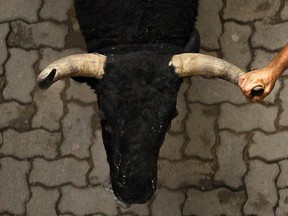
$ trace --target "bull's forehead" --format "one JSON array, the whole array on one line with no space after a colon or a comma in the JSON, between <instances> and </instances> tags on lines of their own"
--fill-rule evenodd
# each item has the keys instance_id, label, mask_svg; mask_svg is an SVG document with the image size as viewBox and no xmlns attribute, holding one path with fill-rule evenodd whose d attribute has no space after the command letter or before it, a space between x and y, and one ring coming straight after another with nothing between
<instances>
[{"instance_id":1,"label":"bull's forehead","mask_svg":"<svg viewBox=\"0 0 288 216\"><path fill-rule=\"evenodd\" d=\"M170 118L171 112L175 112L176 99L179 88L180 87L181 79L176 76L172 68L167 65L170 59L170 55L157 55L144 52L142 53L134 53L123 55L118 55L108 56L105 76L99 83L97 91L100 109L104 118L117 127L128 124L130 122L132 124L140 124L139 122L155 124L156 127L158 122L162 122L161 124ZM135 127L141 127L141 125L135 125Z\"/></svg>"}]
</instances>

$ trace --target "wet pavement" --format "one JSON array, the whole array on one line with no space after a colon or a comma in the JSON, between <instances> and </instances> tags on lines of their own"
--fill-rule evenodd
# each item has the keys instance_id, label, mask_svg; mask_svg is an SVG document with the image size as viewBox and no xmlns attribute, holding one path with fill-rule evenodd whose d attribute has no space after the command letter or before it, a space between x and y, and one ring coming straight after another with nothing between
<instances>
[{"instance_id":1,"label":"wet pavement","mask_svg":"<svg viewBox=\"0 0 288 216\"><path fill-rule=\"evenodd\" d=\"M52 61L71 54L85 52L85 47L73 10L73 0L0 0L0 215L51 216L55 215L70 216L77 215L174 216L182 215L205 216L235 216L239 215L252 216L288 216L288 96L288 76L287 72L280 78L270 96L262 103L249 103L236 86L221 80L212 80L199 77L184 80L178 98L178 108L179 114L173 121L161 150L158 168L158 187L157 194L149 204L135 205L128 209L119 208L115 206L113 195L103 189L103 184L109 176L105 153L102 143L96 96L85 84L79 84L70 80L60 81L44 91L36 87L35 81L39 71ZM222 58L237 65L245 71L265 66L281 49L287 43L288 27L288 1L280 0L252 0L248 1L230 0L201 0L197 25L202 39L201 52Z\"/></svg>"}]
</instances>

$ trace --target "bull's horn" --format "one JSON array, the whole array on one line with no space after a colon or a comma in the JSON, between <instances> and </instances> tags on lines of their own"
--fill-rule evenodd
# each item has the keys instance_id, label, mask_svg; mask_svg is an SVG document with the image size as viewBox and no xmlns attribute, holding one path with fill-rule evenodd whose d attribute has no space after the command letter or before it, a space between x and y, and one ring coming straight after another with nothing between
<instances>
[{"instance_id":1,"label":"bull's horn","mask_svg":"<svg viewBox=\"0 0 288 216\"><path fill-rule=\"evenodd\" d=\"M202 54L190 53L183 53L185 54L174 55L169 63L169 66L173 66L175 68L175 72L178 76L182 77L200 75L200 76L221 78L229 81L237 85L239 76L244 75L242 74L246 73L239 68L232 64L218 58Z\"/></svg>"},{"instance_id":2,"label":"bull's horn","mask_svg":"<svg viewBox=\"0 0 288 216\"><path fill-rule=\"evenodd\" d=\"M71 55L56 61L47 66L39 75L37 79L37 82L40 88L47 88L55 82L63 78L68 77L82 76L89 77L93 77L99 79L103 77L104 73L104 69L106 60L106 56L98 54L78 54L74 55Z\"/></svg>"}]
</instances>

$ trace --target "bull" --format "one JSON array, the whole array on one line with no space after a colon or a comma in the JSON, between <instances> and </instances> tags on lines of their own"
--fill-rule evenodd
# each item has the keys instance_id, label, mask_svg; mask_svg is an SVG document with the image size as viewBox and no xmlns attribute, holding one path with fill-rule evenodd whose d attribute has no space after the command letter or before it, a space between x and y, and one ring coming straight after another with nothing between
<instances>
[{"instance_id":1,"label":"bull","mask_svg":"<svg viewBox=\"0 0 288 216\"><path fill-rule=\"evenodd\" d=\"M127 205L148 202L156 190L157 184L157 161L160 149L171 121L176 114L176 99L183 77L198 75L223 78L237 85L238 77L244 72L237 67L220 59L198 53L200 45L200 37L195 26L198 7L198 0L74 0L75 9L78 21L87 46L88 53L69 56L59 60L47 66L38 77L38 85L43 88L47 88L58 80L69 77L81 82L85 82L94 89L97 95L104 144L110 169L110 176L113 191L118 200ZM263 92L261 88L255 94Z\"/></svg>"}]
</instances>

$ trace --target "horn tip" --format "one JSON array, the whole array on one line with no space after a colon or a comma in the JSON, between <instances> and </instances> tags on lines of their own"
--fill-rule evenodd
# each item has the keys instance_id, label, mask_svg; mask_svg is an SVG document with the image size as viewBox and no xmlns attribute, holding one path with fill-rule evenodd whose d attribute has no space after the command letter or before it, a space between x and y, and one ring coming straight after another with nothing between
<instances>
[{"instance_id":1,"label":"horn tip","mask_svg":"<svg viewBox=\"0 0 288 216\"><path fill-rule=\"evenodd\" d=\"M49 72L48 76L43 76L45 77L38 76L38 78L37 83L40 88L45 89L46 89L52 85L54 81L54 78L56 74L57 70L55 69L56 68L52 69L50 73Z\"/></svg>"}]
</instances>

